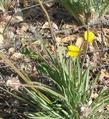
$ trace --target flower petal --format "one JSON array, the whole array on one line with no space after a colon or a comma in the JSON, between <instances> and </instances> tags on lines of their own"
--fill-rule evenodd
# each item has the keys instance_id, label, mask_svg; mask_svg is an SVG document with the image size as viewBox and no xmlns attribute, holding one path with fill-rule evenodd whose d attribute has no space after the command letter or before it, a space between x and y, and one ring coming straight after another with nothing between
<instances>
[{"instance_id":1,"label":"flower petal","mask_svg":"<svg viewBox=\"0 0 109 119\"><path fill-rule=\"evenodd\" d=\"M68 56L73 57L77 57L79 54L79 52L76 52L68 51Z\"/></svg>"},{"instance_id":2,"label":"flower petal","mask_svg":"<svg viewBox=\"0 0 109 119\"><path fill-rule=\"evenodd\" d=\"M84 34L84 39L90 43L92 43L94 39L94 33L89 31L85 31Z\"/></svg>"},{"instance_id":3,"label":"flower petal","mask_svg":"<svg viewBox=\"0 0 109 119\"><path fill-rule=\"evenodd\" d=\"M74 51L79 52L80 50L80 48L75 45L71 45L69 46L68 47L69 52L70 51Z\"/></svg>"}]
</instances>

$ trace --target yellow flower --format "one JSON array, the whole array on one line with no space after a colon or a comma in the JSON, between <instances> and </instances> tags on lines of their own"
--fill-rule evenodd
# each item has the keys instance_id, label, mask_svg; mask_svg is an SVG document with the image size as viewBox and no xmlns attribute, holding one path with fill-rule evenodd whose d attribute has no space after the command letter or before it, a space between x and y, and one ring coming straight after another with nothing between
<instances>
[{"instance_id":1,"label":"yellow flower","mask_svg":"<svg viewBox=\"0 0 109 119\"><path fill-rule=\"evenodd\" d=\"M94 33L89 31L85 31L84 34L84 39L90 43L92 43L94 39Z\"/></svg>"},{"instance_id":2,"label":"yellow flower","mask_svg":"<svg viewBox=\"0 0 109 119\"><path fill-rule=\"evenodd\" d=\"M71 45L69 46L68 47L68 56L73 57L77 57L79 55L80 49L80 48L75 45Z\"/></svg>"}]
</instances>

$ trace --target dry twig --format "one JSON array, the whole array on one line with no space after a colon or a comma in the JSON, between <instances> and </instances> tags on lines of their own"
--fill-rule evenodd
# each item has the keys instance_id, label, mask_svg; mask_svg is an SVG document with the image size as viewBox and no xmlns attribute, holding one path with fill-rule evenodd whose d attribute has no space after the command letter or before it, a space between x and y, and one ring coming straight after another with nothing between
<instances>
[{"instance_id":1,"label":"dry twig","mask_svg":"<svg viewBox=\"0 0 109 119\"><path fill-rule=\"evenodd\" d=\"M46 9L45 8L42 2L42 0L38 0L39 3L41 7L45 14L48 21L51 33L53 40L53 44L55 44L55 40L56 38L53 30L52 27L51 21Z\"/></svg>"}]
</instances>

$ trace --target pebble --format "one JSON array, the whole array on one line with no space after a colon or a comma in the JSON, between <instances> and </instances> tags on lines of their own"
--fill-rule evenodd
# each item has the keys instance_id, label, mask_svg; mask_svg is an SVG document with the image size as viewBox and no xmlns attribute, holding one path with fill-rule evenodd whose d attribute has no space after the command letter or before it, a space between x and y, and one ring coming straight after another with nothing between
<instances>
[{"instance_id":1,"label":"pebble","mask_svg":"<svg viewBox=\"0 0 109 119\"><path fill-rule=\"evenodd\" d=\"M22 23L21 22L19 26L21 31L21 32L25 32L29 29L29 25L27 23L23 22Z\"/></svg>"},{"instance_id":2,"label":"pebble","mask_svg":"<svg viewBox=\"0 0 109 119\"><path fill-rule=\"evenodd\" d=\"M31 62L30 58L26 57L24 57L24 61L27 63Z\"/></svg>"},{"instance_id":3,"label":"pebble","mask_svg":"<svg viewBox=\"0 0 109 119\"><path fill-rule=\"evenodd\" d=\"M8 49L8 51L9 55L13 54L15 52L15 48L12 47Z\"/></svg>"},{"instance_id":4,"label":"pebble","mask_svg":"<svg viewBox=\"0 0 109 119\"><path fill-rule=\"evenodd\" d=\"M11 59L15 60L13 61L23 60L23 54L19 53L14 53L11 57Z\"/></svg>"},{"instance_id":5,"label":"pebble","mask_svg":"<svg viewBox=\"0 0 109 119\"><path fill-rule=\"evenodd\" d=\"M6 85L12 88L12 90L18 90L21 85L20 81L19 81L18 77L11 77L11 78L7 80Z\"/></svg>"}]
</instances>

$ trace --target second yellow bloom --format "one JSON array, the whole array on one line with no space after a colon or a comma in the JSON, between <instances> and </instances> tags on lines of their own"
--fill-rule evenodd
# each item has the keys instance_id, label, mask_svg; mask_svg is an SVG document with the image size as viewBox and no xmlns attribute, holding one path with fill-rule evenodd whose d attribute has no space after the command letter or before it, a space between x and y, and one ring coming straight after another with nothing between
<instances>
[{"instance_id":1,"label":"second yellow bloom","mask_svg":"<svg viewBox=\"0 0 109 119\"><path fill-rule=\"evenodd\" d=\"M77 57L78 56L80 52L80 48L75 45L71 45L69 46L68 47L68 56L73 57Z\"/></svg>"},{"instance_id":2,"label":"second yellow bloom","mask_svg":"<svg viewBox=\"0 0 109 119\"><path fill-rule=\"evenodd\" d=\"M94 39L94 35L95 36L93 32L89 31L85 31L84 34L84 39L90 43L92 43Z\"/></svg>"}]
</instances>

